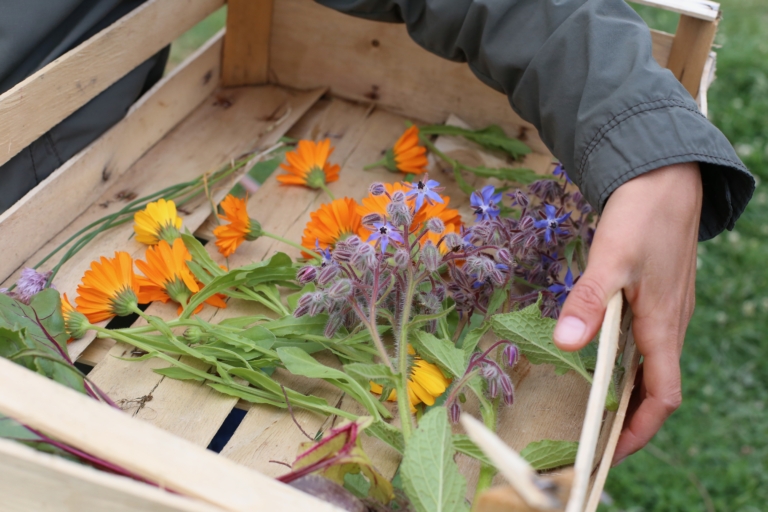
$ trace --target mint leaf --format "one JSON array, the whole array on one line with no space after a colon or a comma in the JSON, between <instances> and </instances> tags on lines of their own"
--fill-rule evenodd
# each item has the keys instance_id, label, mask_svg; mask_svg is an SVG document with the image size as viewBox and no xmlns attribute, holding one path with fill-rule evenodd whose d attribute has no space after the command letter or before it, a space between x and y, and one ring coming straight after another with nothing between
<instances>
[{"instance_id":1,"label":"mint leaf","mask_svg":"<svg viewBox=\"0 0 768 512\"><path fill-rule=\"evenodd\" d=\"M424 359L429 362L437 365L444 371L457 378L461 378L464 374L466 367L464 353L461 349L456 348L452 341L445 339L440 339L429 333L422 331L417 331L414 338L411 341L418 354Z\"/></svg>"},{"instance_id":2,"label":"mint leaf","mask_svg":"<svg viewBox=\"0 0 768 512\"><path fill-rule=\"evenodd\" d=\"M578 442L545 440L529 443L519 454L536 470L547 470L573 464L575 461L578 448Z\"/></svg>"},{"instance_id":3,"label":"mint leaf","mask_svg":"<svg viewBox=\"0 0 768 512\"><path fill-rule=\"evenodd\" d=\"M409 440L401 466L402 480L405 492L418 512L463 512L469 510L465 503L466 482L454 460L455 450L449 425L447 411L444 407L434 407L421 418L417 429Z\"/></svg>"},{"instance_id":4,"label":"mint leaf","mask_svg":"<svg viewBox=\"0 0 768 512\"><path fill-rule=\"evenodd\" d=\"M493 330L498 337L508 339L516 344L532 364L553 364L558 375L572 369L583 376L588 382L592 383L592 378L585 368L579 354L575 352L564 352L557 348L551 340L556 322L554 319L542 317L539 307L541 298L537 303L515 312L495 315L492 319Z\"/></svg>"}]
</instances>

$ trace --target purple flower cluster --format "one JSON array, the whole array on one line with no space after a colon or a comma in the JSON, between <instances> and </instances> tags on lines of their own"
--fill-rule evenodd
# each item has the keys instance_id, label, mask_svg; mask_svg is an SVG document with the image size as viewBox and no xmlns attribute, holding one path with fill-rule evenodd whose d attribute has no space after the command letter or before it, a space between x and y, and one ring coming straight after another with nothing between
<instances>
[{"instance_id":1,"label":"purple flower cluster","mask_svg":"<svg viewBox=\"0 0 768 512\"><path fill-rule=\"evenodd\" d=\"M51 275L51 271L41 273L31 268L24 268L16 284L16 288L11 291L4 288L0 289L0 292L28 305L32 297L47 287L46 284Z\"/></svg>"}]
</instances>

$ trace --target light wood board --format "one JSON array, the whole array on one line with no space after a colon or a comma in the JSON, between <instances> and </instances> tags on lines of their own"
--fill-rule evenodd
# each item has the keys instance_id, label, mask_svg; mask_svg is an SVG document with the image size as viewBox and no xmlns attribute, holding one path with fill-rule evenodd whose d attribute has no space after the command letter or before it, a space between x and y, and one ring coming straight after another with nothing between
<instances>
[{"instance_id":1,"label":"light wood board","mask_svg":"<svg viewBox=\"0 0 768 512\"><path fill-rule=\"evenodd\" d=\"M222 85L227 86L258 85L267 83L268 75L269 45L271 26L273 0L228 0L226 36L223 55L222 76Z\"/></svg>"},{"instance_id":2,"label":"light wood board","mask_svg":"<svg viewBox=\"0 0 768 512\"><path fill-rule=\"evenodd\" d=\"M645 5L675 12L703 20L712 21L716 20L720 14L720 4L707 0L629 0L633 3Z\"/></svg>"}]
</instances>

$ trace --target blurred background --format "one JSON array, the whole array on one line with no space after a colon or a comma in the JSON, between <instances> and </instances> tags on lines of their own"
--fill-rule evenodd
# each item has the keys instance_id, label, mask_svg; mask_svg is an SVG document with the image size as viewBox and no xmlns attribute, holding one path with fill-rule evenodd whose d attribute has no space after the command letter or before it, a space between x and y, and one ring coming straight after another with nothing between
<instances>
[{"instance_id":1,"label":"blurred background","mask_svg":"<svg viewBox=\"0 0 768 512\"><path fill-rule=\"evenodd\" d=\"M682 360L684 403L647 448L611 471L602 512L681 511L768 512L768 331L768 188L760 182L768 179L768 0L721 0L723 15L716 41L718 47L717 78L709 92L709 117L724 132L759 182L755 196L735 229L699 246L696 310L689 328ZM169 69L175 66L225 25L226 11L221 9L173 43ZM651 27L674 34L679 16L652 8L636 8Z\"/></svg>"}]
</instances>

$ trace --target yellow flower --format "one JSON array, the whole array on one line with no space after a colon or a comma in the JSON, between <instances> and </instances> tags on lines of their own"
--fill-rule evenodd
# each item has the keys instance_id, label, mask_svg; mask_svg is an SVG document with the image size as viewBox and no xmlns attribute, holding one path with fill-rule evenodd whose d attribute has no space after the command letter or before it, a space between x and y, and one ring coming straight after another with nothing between
<instances>
[{"instance_id":1,"label":"yellow flower","mask_svg":"<svg viewBox=\"0 0 768 512\"><path fill-rule=\"evenodd\" d=\"M314 189L323 188L326 184L338 180L340 169L339 165L329 163L328 159L334 148L330 147L330 140L326 139L318 143L308 140L300 140L296 150L286 153L287 164L281 164L281 168L285 170L286 174L277 175L277 180L284 184L291 185L302 185Z\"/></svg>"},{"instance_id":2,"label":"yellow flower","mask_svg":"<svg viewBox=\"0 0 768 512\"><path fill-rule=\"evenodd\" d=\"M236 197L230 194L220 204L225 214L218 216L228 222L228 224L223 224L215 228L213 232L216 237L216 245L220 253L226 257L230 257L244 241L253 241L263 234L260 224L256 220L249 218L246 206L246 199Z\"/></svg>"},{"instance_id":3,"label":"yellow flower","mask_svg":"<svg viewBox=\"0 0 768 512\"><path fill-rule=\"evenodd\" d=\"M434 405L436 399L444 393L452 381L445 377L441 371L437 366L422 359L416 354L414 350L409 344L408 349L408 353L413 356L410 377L408 381L407 390L412 413L416 411L416 406L420 403L424 403L428 406ZM372 393L381 394L384 388L381 385L371 382L370 386ZM394 389L387 398L388 401L397 401L397 394Z\"/></svg>"},{"instance_id":4,"label":"yellow flower","mask_svg":"<svg viewBox=\"0 0 768 512\"><path fill-rule=\"evenodd\" d=\"M182 224L182 219L178 216L175 203L171 200L159 199L160 200L148 204L145 209L137 212L134 216L134 229L137 241L146 245L155 245L161 240L165 240L171 242L180 236L179 230Z\"/></svg>"},{"instance_id":5,"label":"yellow flower","mask_svg":"<svg viewBox=\"0 0 768 512\"><path fill-rule=\"evenodd\" d=\"M176 239L171 246L167 241L163 240L154 247L149 247L146 252L146 262L137 259L136 264L145 276L138 276L139 287L139 302L148 303L154 301L161 301L165 303L172 300L180 304L179 311L186 305L191 297L200 290L200 285L190 271L187 264L192 258L186 247L181 239ZM227 306L220 295L214 295L204 302L222 308ZM202 309L202 304L195 310L195 314Z\"/></svg>"},{"instance_id":6,"label":"yellow flower","mask_svg":"<svg viewBox=\"0 0 768 512\"><path fill-rule=\"evenodd\" d=\"M139 286L133 267L133 260L127 252L116 252L113 258L101 257L99 262L95 261L91 263L90 269L86 271L78 288L78 296L75 300L77 306L77 310L86 316L89 322L94 323L110 319L116 316L123 316L133 313L138 302Z\"/></svg>"},{"instance_id":7,"label":"yellow flower","mask_svg":"<svg viewBox=\"0 0 768 512\"><path fill-rule=\"evenodd\" d=\"M69 301L66 293L63 293L61 299L61 312L64 320L66 332L72 336L66 341L69 343L84 336L88 326L88 322L85 316L74 308Z\"/></svg>"},{"instance_id":8,"label":"yellow flower","mask_svg":"<svg viewBox=\"0 0 768 512\"><path fill-rule=\"evenodd\" d=\"M321 205L319 209L310 214L310 219L305 228L302 239L302 246L313 251L317 246L321 249L334 248L336 243L352 235L357 235L364 239L368 237L368 231L362 226L361 217L357 211L358 205L355 200L347 198L339 198L330 203Z\"/></svg>"}]
</instances>

